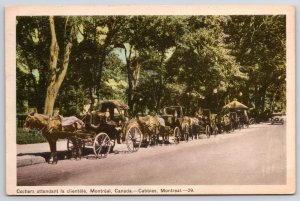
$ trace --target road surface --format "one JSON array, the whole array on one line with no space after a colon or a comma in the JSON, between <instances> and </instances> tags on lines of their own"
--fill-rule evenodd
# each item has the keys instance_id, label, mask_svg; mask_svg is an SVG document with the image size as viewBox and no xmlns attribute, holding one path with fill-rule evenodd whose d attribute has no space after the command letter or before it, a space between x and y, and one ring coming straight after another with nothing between
<instances>
[{"instance_id":1,"label":"road surface","mask_svg":"<svg viewBox=\"0 0 300 201\"><path fill-rule=\"evenodd\" d=\"M74 160L60 160L57 165L51 165L46 163L18 168L17 171L17 184L21 186L26 186L45 185L49 186L56 185L179 185L253 185L286 184L286 126L278 125L259 124L252 125L247 129L228 134L221 134L216 137L205 138L188 142L189 143L182 142L177 145L159 146L155 146L148 148L142 148L136 153L127 153L122 151L118 154L110 154L106 159L85 158L78 161ZM122 146L115 148L121 150Z\"/></svg>"}]
</instances>

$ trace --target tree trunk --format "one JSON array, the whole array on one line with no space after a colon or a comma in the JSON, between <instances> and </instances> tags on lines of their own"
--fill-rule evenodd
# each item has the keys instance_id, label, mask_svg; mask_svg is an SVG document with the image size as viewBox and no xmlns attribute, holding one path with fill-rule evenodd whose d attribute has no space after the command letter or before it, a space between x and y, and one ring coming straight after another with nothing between
<instances>
[{"instance_id":1,"label":"tree trunk","mask_svg":"<svg viewBox=\"0 0 300 201\"><path fill-rule=\"evenodd\" d=\"M128 83L127 98L128 105L130 109L130 111L133 111L133 81L131 65L131 59L132 49L132 45L129 50L129 54L127 56L127 50L125 46L124 47L124 52L126 60L126 67Z\"/></svg>"},{"instance_id":2,"label":"tree trunk","mask_svg":"<svg viewBox=\"0 0 300 201\"><path fill-rule=\"evenodd\" d=\"M159 79L160 79L159 81L159 85L157 89L157 98L156 107L155 109L157 113L159 112L161 104L161 98L163 94L164 82L163 70L162 70L163 68L165 56L165 51L163 51L165 50L161 51L161 55L160 66L161 73Z\"/></svg>"},{"instance_id":3,"label":"tree trunk","mask_svg":"<svg viewBox=\"0 0 300 201\"><path fill-rule=\"evenodd\" d=\"M46 98L45 99L45 103L44 114L52 116L53 112L54 105L58 91L65 77L68 68L69 58L71 52L71 48L72 46L71 42L68 42L65 49L64 58L63 64L61 70L57 73L56 71L59 52L59 48L56 36L55 27L53 16L50 16L49 19L50 23L51 35L50 58L50 63L51 79L49 84L47 88Z\"/></svg>"},{"instance_id":4,"label":"tree trunk","mask_svg":"<svg viewBox=\"0 0 300 201\"><path fill-rule=\"evenodd\" d=\"M133 99L133 95L134 87L132 81L133 83L132 71L130 67L130 61L127 61L127 69L128 85L128 89L127 93L128 105L131 111L133 111L133 105L134 107Z\"/></svg>"}]
</instances>

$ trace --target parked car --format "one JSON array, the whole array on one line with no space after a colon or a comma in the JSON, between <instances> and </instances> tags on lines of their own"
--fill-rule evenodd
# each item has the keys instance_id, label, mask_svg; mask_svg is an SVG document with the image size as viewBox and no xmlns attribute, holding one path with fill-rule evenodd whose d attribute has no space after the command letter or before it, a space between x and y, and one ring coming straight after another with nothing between
<instances>
[{"instance_id":1,"label":"parked car","mask_svg":"<svg viewBox=\"0 0 300 201\"><path fill-rule=\"evenodd\" d=\"M283 125L284 123L284 117L282 115L278 114L273 114L271 118L271 122L272 126L274 124L279 124Z\"/></svg>"}]
</instances>

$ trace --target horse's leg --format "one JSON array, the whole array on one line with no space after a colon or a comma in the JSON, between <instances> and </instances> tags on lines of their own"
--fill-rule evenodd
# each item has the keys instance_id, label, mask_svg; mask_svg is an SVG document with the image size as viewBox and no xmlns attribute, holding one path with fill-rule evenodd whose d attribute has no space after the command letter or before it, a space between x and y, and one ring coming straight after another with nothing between
<instances>
[{"instance_id":1,"label":"horse's leg","mask_svg":"<svg viewBox=\"0 0 300 201\"><path fill-rule=\"evenodd\" d=\"M116 142L117 139L117 144L121 144L121 131L119 131L116 129L114 129L114 133L115 133L113 138L115 139L110 139L112 143L110 148L110 152L113 153L114 151L114 149Z\"/></svg>"},{"instance_id":2,"label":"horse's leg","mask_svg":"<svg viewBox=\"0 0 300 201\"><path fill-rule=\"evenodd\" d=\"M166 143L169 143L169 135L170 135L168 131L168 129L167 131L165 127L163 127L162 132L163 130L164 139Z\"/></svg>"},{"instance_id":3,"label":"horse's leg","mask_svg":"<svg viewBox=\"0 0 300 201\"><path fill-rule=\"evenodd\" d=\"M75 136L76 144L76 159L79 159L80 160L82 156L82 148L83 148L82 144L82 140L80 138L76 137Z\"/></svg>"},{"instance_id":4,"label":"horse's leg","mask_svg":"<svg viewBox=\"0 0 300 201\"><path fill-rule=\"evenodd\" d=\"M56 164L57 164L57 156L56 143L57 139L55 138L50 138L48 141L48 142L50 146L51 155L49 161L49 163Z\"/></svg>"},{"instance_id":5,"label":"horse's leg","mask_svg":"<svg viewBox=\"0 0 300 201\"><path fill-rule=\"evenodd\" d=\"M77 159L78 155L78 143L76 137L73 136L69 139L71 139L73 146L71 151L72 155L71 158L73 158Z\"/></svg>"},{"instance_id":6,"label":"horse's leg","mask_svg":"<svg viewBox=\"0 0 300 201\"><path fill-rule=\"evenodd\" d=\"M57 138L56 138L53 143L54 150L53 163L57 164L58 160L57 153Z\"/></svg>"},{"instance_id":7,"label":"horse's leg","mask_svg":"<svg viewBox=\"0 0 300 201\"><path fill-rule=\"evenodd\" d=\"M117 131L116 140L117 138L117 144L121 144L121 131Z\"/></svg>"},{"instance_id":8,"label":"horse's leg","mask_svg":"<svg viewBox=\"0 0 300 201\"><path fill-rule=\"evenodd\" d=\"M50 158L48 162L49 163L53 163L54 150L53 141L51 138L52 137L46 134L44 134L44 136L46 139L49 145L50 151Z\"/></svg>"},{"instance_id":9,"label":"horse's leg","mask_svg":"<svg viewBox=\"0 0 300 201\"><path fill-rule=\"evenodd\" d=\"M166 142L166 135L163 127L160 127L160 133L162 137L163 143L164 145Z\"/></svg>"},{"instance_id":10,"label":"horse's leg","mask_svg":"<svg viewBox=\"0 0 300 201\"><path fill-rule=\"evenodd\" d=\"M156 132L157 144L160 144L160 131L158 127L156 128Z\"/></svg>"},{"instance_id":11,"label":"horse's leg","mask_svg":"<svg viewBox=\"0 0 300 201\"><path fill-rule=\"evenodd\" d=\"M160 144L159 143L159 136L158 127L155 127L154 131L155 135L154 133L155 137L156 145Z\"/></svg>"},{"instance_id":12,"label":"horse's leg","mask_svg":"<svg viewBox=\"0 0 300 201\"><path fill-rule=\"evenodd\" d=\"M148 133L149 145L150 147L152 143L152 135Z\"/></svg>"},{"instance_id":13,"label":"horse's leg","mask_svg":"<svg viewBox=\"0 0 300 201\"><path fill-rule=\"evenodd\" d=\"M78 147L77 151L77 155L80 160L81 160L82 155L82 151L83 147L82 140L80 138L76 138L77 140Z\"/></svg>"}]
</instances>

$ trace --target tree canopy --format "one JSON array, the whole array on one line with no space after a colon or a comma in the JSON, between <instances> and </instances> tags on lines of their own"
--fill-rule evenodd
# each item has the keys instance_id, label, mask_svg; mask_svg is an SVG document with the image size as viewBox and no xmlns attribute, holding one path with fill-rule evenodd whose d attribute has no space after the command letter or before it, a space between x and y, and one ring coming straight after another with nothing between
<instances>
[{"instance_id":1,"label":"tree canopy","mask_svg":"<svg viewBox=\"0 0 300 201\"><path fill-rule=\"evenodd\" d=\"M183 105L186 115L192 115L199 107L209 108L216 113L220 112L223 106L236 98L241 102L248 106L254 115L262 116L280 110L285 110L286 98L286 19L284 15L211 16L72 16L68 17L58 16L18 16L16 22L17 38L17 113L25 113L28 107L36 107L39 112L43 112L51 115L52 111L47 111L50 89L61 78L61 82L54 94L52 107L58 107L62 115L78 115L82 109L83 105L89 104L93 105L96 96L100 100L111 99L121 99L130 106L130 114L134 115L138 113L146 114L151 112L159 113L163 107L173 105ZM65 76L60 75L65 72Z\"/></svg>"}]
</instances>

